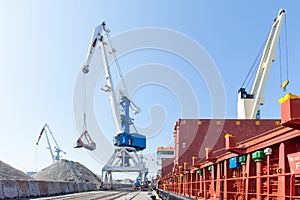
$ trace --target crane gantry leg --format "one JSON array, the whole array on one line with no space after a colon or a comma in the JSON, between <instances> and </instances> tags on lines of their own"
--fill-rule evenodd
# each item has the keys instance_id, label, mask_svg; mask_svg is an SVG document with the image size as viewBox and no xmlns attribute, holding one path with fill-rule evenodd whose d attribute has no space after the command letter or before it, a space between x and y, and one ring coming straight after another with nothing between
<instances>
[{"instance_id":1,"label":"crane gantry leg","mask_svg":"<svg viewBox=\"0 0 300 200\"><path fill-rule=\"evenodd\" d=\"M102 170L102 174L103 188L105 189L109 189L113 188L112 176L112 172L137 172L140 174L142 174L142 178L141 182L143 183L145 180L146 168L142 160L138 155L135 148L129 147L116 147L114 152L110 159L109 160L105 165Z\"/></svg>"}]
</instances>

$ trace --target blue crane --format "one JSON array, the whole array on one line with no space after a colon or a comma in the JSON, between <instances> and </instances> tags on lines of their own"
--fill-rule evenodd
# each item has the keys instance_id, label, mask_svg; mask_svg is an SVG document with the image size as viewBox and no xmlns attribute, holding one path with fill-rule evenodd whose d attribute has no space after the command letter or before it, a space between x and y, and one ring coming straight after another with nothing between
<instances>
[{"instance_id":1,"label":"blue crane","mask_svg":"<svg viewBox=\"0 0 300 200\"><path fill-rule=\"evenodd\" d=\"M116 125L117 131L117 136L115 136L113 140L113 144L118 147L133 147L138 151L142 150L146 148L146 136L139 134L134 126L133 119L130 116L130 107L135 115L140 112L140 108L136 106L132 100L129 96L118 62L115 55L116 49L112 48L109 39L106 41L104 41L104 35L107 35L109 31L105 26L105 22L102 23L94 29L94 30L90 44L89 49L86 60L82 69L83 73L86 74L89 72L90 63L96 47L98 44L101 50L106 78L106 83L105 88L102 88L102 90L109 93L110 100L112 111L113 117ZM113 82L111 75L110 67L108 63L106 52L106 48L107 44L110 52L113 56L119 75L122 87L119 91L120 96L120 100L118 101ZM134 132L131 132L130 126L133 126Z\"/></svg>"},{"instance_id":2,"label":"blue crane","mask_svg":"<svg viewBox=\"0 0 300 200\"><path fill-rule=\"evenodd\" d=\"M89 73L90 63L96 48L100 48L102 56L105 74L106 84L102 90L108 93L109 95L113 118L116 126L117 135L113 137L113 143L116 147L113 154L102 170L103 188L112 188L112 172L138 172L141 178L141 182L145 182L146 168L140 157L138 156L137 151L143 151L146 147L146 136L139 134L134 125L133 120L130 116L130 108L134 114L138 114L140 112L140 108L133 102L128 93L125 83L116 55L116 49L112 48L110 38L108 33L110 32L106 27L105 21L94 29L87 55L82 71L85 74ZM107 57L107 48L112 56L119 78L120 78L121 88L116 93L111 74L110 67Z\"/></svg>"}]
</instances>

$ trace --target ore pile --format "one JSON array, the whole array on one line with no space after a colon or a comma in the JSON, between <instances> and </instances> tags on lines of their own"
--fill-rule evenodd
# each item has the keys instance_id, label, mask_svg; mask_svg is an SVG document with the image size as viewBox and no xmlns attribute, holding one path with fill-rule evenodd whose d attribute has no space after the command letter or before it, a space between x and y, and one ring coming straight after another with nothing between
<instances>
[{"instance_id":1,"label":"ore pile","mask_svg":"<svg viewBox=\"0 0 300 200\"><path fill-rule=\"evenodd\" d=\"M34 178L38 180L55 181L68 181L81 182L88 183L88 182L97 184L99 187L101 184L101 179L87 168L81 164L80 163L62 159L47 167L42 170L33 176Z\"/></svg>"},{"instance_id":2,"label":"ore pile","mask_svg":"<svg viewBox=\"0 0 300 200\"><path fill-rule=\"evenodd\" d=\"M14 168L7 164L1 161L0 162L0 180L34 180L34 179L23 172Z\"/></svg>"}]
</instances>

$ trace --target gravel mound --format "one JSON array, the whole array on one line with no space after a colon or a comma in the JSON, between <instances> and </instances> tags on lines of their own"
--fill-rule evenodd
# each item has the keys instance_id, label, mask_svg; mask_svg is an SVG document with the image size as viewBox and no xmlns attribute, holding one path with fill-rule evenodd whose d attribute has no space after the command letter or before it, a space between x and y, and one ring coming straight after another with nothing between
<instances>
[{"instance_id":1,"label":"gravel mound","mask_svg":"<svg viewBox=\"0 0 300 200\"><path fill-rule=\"evenodd\" d=\"M121 184L132 184L135 182L133 180L126 178L125 179L120 181Z\"/></svg>"},{"instance_id":2,"label":"gravel mound","mask_svg":"<svg viewBox=\"0 0 300 200\"><path fill-rule=\"evenodd\" d=\"M80 163L62 159L45 168L36 174L33 175L34 178L38 180L57 181L65 181L84 182L88 182L97 184L99 187L101 184L101 179L87 168L81 164Z\"/></svg>"},{"instance_id":3,"label":"gravel mound","mask_svg":"<svg viewBox=\"0 0 300 200\"><path fill-rule=\"evenodd\" d=\"M16 169L5 163L1 161L0 162L0 180L34 180L33 178L21 171Z\"/></svg>"}]
</instances>

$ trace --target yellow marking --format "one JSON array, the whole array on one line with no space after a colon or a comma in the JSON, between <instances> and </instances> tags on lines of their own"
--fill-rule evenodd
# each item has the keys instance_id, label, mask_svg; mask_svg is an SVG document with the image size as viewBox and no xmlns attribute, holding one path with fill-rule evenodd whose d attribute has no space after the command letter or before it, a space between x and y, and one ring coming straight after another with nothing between
<instances>
[{"instance_id":1,"label":"yellow marking","mask_svg":"<svg viewBox=\"0 0 300 200\"><path fill-rule=\"evenodd\" d=\"M161 200L161 199L155 190L151 189L152 190L152 194L156 197L157 200Z\"/></svg>"},{"instance_id":2,"label":"yellow marking","mask_svg":"<svg viewBox=\"0 0 300 200\"><path fill-rule=\"evenodd\" d=\"M296 95L289 93L287 94L283 97L279 99L279 103L281 104L288 100L289 99L300 99L300 97Z\"/></svg>"},{"instance_id":3,"label":"yellow marking","mask_svg":"<svg viewBox=\"0 0 300 200\"><path fill-rule=\"evenodd\" d=\"M233 134L228 133L223 137L227 138L232 137L236 137L232 135Z\"/></svg>"},{"instance_id":4,"label":"yellow marking","mask_svg":"<svg viewBox=\"0 0 300 200\"><path fill-rule=\"evenodd\" d=\"M236 121L236 125L240 125L241 122L240 121Z\"/></svg>"},{"instance_id":5,"label":"yellow marking","mask_svg":"<svg viewBox=\"0 0 300 200\"><path fill-rule=\"evenodd\" d=\"M279 121L275 121L275 125L279 126L280 124L281 126L281 122Z\"/></svg>"},{"instance_id":6,"label":"yellow marking","mask_svg":"<svg viewBox=\"0 0 300 200\"><path fill-rule=\"evenodd\" d=\"M255 124L256 125L260 125L260 121L256 121Z\"/></svg>"},{"instance_id":7,"label":"yellow marking","mask_svg":"<svg viewBox=\"0 0 300 200\"><path fill-rule=\"evenodd\" d=\"M198 120L198 125L202 125L202 121L200 120Z\"/></svg>"}]
</instances>

